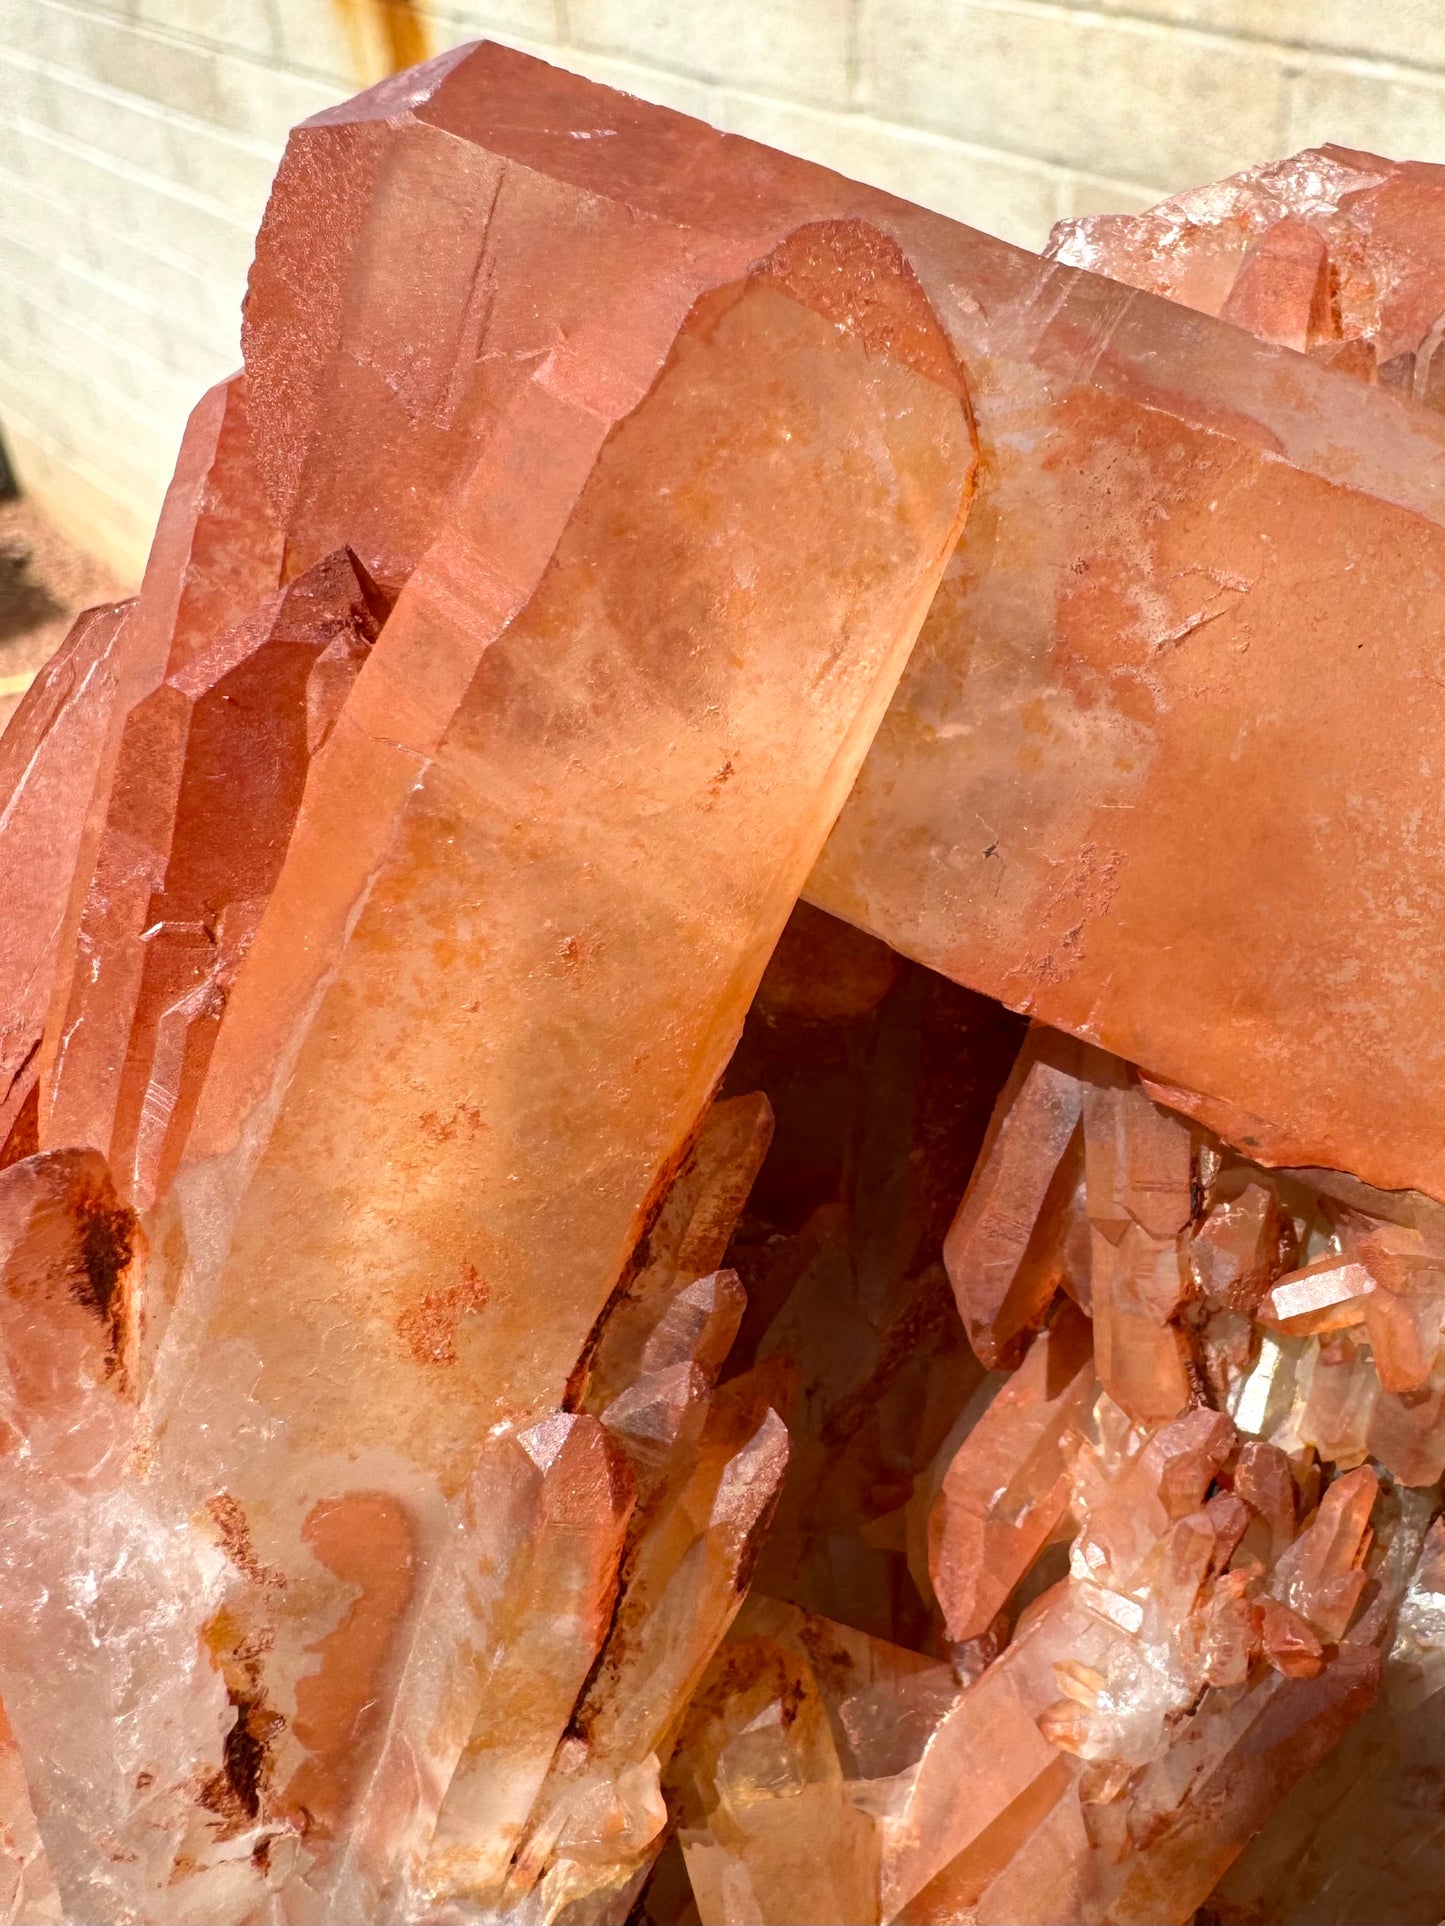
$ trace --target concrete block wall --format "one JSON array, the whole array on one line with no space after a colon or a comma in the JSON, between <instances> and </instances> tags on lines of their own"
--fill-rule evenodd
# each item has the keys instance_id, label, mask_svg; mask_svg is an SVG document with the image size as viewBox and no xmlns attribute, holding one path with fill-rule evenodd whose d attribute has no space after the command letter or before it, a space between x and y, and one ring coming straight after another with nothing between
<instances>
[{"instance_id":1,"label":"concrete block wall","mask_svg":"<svg viewBox=\"0 0 1445 1926\"><path fill-rule=\"evenodd\" d=\"M1027 245L1040 246L1055 219L1080 212L1141 207L1179 189L1322 140L1445 161L1445 0L879 0L0 0L0 429L23 483L72 535L127 577L137 578L187 410L201 389L236 364L238 309L255 229L288 126L397 67L470 37L495 37L632 92L805 155Z\"/></svg>"}]
</instances>

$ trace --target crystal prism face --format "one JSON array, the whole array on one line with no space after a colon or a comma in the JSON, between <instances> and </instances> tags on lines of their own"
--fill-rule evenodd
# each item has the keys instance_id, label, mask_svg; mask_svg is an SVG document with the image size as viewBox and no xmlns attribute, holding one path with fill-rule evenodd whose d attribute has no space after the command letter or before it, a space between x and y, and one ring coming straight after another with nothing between
<instances>
[{"instance_id":1,"label":"crystal prism face","mask_svg":"<svg viewBox=\"0 0 1445 1926\"><path fill-rule=\"evenodd\" d=\"M1445 1863L1437 1693L1445 1679L1445 1117L1434 926L1445 887L1438 781L1445 173L1324 148L1129 216L1066 223L1044 258L497 47L460 48L294 130L260 231L243 324L245 367L196 406L137 599L83 616L0 742L0 1916L57 1926L709 1926L1438 1920Z\"/></svg>"}]
</instances>

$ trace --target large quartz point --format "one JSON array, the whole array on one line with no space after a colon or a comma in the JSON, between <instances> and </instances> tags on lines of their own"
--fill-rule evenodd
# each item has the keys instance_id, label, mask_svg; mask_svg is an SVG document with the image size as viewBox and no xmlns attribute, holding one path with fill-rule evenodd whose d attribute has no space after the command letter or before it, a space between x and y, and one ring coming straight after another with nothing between
<instances>
[{"instance_id":1,"label":"large quartz point","mask_svg":"<svg viewBox=\"0 0 1445 1926\"><path fill-rule=\"evenodd\" d=\"M46 1132L102 1147L139 1205L154 1202L174 1170L194 1111L226 999L287 853L311 754L324 740L386 614L386 604L348 550L320 560L222 634L207 633L186 651L173 645L165 679L125 716L97 860L78 935L80 950L97 964L75 981L65 1016L66 1044Z\"/></svg>"},{"instance_id":2,"label":"large quartz point","mask_svg":"<svg viewBox=\"0 0 1445 1926\"><path fill-rule=\"evenodd\" d=\"M0 741L0 1912L13 1926L1134 1926L1439 1918L1445 1369L1445 1037L1436 1008L1442 583L1439 170L1324 149L1131 218L1074 223L1044 258L495 46L455 49L294 130L257 240L238 372L196 404L137 599L84 615Z\"/></svg>"},{"instance_id":3,"label":"large quartz point","mask_svg":"<svg viewBox=\"0 0 1445 1926\"><path fill-rule=\"evenodd\" d=\"M984 458L974 511L893 705L807 893L940 971L1137 1063L1228 1139L1268 1160L1349 1169L1385 1187L1445 1192L1445 1117L1430 915L1445 880L1445 829L1432 762L1442 717L1431 635L1445 545L1433 476L1445 455L1445 430L1428 387L1445 301L1442 170L1323 150L1134 217L1090 217L1057 236L1054 275L1031 264L1031 299L971 281L980 309L959 320ZM1256 291L1225 307L1237 271Z\"/></svg>"},{"instance_id":4,"label":"large quartz point","mask_svg":"<svg viewBox=\"0 0 1445 1926\"><path fill-rule=\"evenodd\" d=\"M106 736L113 699L114 663L132 604L86 611L30 687L0 741L0 867L5 879L5 911L0 930L0 1163L30 1154L38 1147L39 1053L50 1000L63 953L62 940L76 855L90 803L96 763Z\"/></svg>"},{"instance_id":5,"label":"large quartz point","mask_svg":"<svg viewBox=\"0 0 1445 1926\"><path fill-rule=\"evenodd\" d=\"M477 1449L498 1422L530 1422L557 1402L659 1182L721 1070L744 1005L888 694L962 512L972 460L970 426L947 349L900 257L861 227L805 236L693 310L645 397L602 445L576 502L523 486L533 527L551 510L555 545L535 587L458 691L455 717L412 728L379 689L410 654L434 701L446 678L425 666L477 646L494 604L489 572L464 589L456 570L503 499L468 503L409 581L314 769L285 863L223 1017L154 1287L175 1299L149 1390L157 1476L199 1501L224 1472L266 1566L310 1579L256 1599L245 1636L268 1641L262 1672L284 1718L304 1654L317 1649L350 1581L351 1542L381 1529L424 1568ZM303 1772L311 1750L291 1723L282 1780ZM664 894L639 885L686 850ZM762 382L776 411L762 424L749 398ZM401 1637L408 1598L391 1608Z\"/></svg>"}]
</instances>

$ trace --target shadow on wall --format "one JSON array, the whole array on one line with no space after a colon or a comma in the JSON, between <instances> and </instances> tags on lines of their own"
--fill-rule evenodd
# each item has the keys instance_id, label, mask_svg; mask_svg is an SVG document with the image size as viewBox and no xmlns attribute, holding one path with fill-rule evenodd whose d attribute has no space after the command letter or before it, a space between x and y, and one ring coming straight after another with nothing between
<instances>
[{"instance_id":1,"label":"shadow on wall","mask_svg":"<svg viewBox=\"0 0 1445 1926\"><path fill-rule=\"evenodd\" d=\"M20 491L16 474L0 433L0 731L6 725L39 670L62 641L76 614L84 607L116 600L126 592L103 565L73 545Z\"/></svg>"},{"instance_id":2,"label":"shadow on wall","mask_svg":"<svg viewBox=\"0 0 1445 1926\"><path fill-rule=\"evenodd\" d=\"M65 606L34 573L33 550L11 530L0 530L0 644L31 633L67 613ZM9 694L14 692L5 686L2 693ZM0 677L0 685L9 679Z\"/></svg>"},{"instance_id":3,"label":"shadow on wall","mask_svg":"<svg viewBox=\"0 0 1445 1926\"><path fill-rule=\"evenodd\" d=\"M434 50L427 24L418 11L414 0L331 0L345 34L354 71L363 86L429 58Z\"/></svg>"},{"instance_id":4,"label":"shadow on wall","mask_svg":"<svg viewBox=\"0 0 1445 1926\"><path fill-rule=\"evenodd\" d=\"M44 582L35 576L33 550L7 516L0 523L0 644L25 635L66 612ZM0 505L18 500L19 488L3 437L0 433ZM5 685L0 675L0 687L4 694L15 693Z\"/></svg>"}]
</instances>

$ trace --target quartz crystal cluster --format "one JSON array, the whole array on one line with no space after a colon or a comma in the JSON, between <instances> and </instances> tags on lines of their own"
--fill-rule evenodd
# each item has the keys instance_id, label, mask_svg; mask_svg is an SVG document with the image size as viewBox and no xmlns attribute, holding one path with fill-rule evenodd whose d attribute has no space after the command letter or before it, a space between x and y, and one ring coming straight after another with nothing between
<instances>
[{"instance_id":1,"label":"quartz crystal cluster","mask_svg":"<svg viewBox=\"0 0 1445 1926\"><path fill-rule=\"evenodd\" d=\"M449 52L294 131L257 241L238 372L192 414L139 597L83 616L0 740L0 1911L18 1926L706 1926L1435 1921L1445 1909L1445 1522L1445 1029L1439 1014L1445 586L1445 172L1326 148L1133 216L1068 223L1043 257L493 46Z\"/></svg>"}]
</instances>

